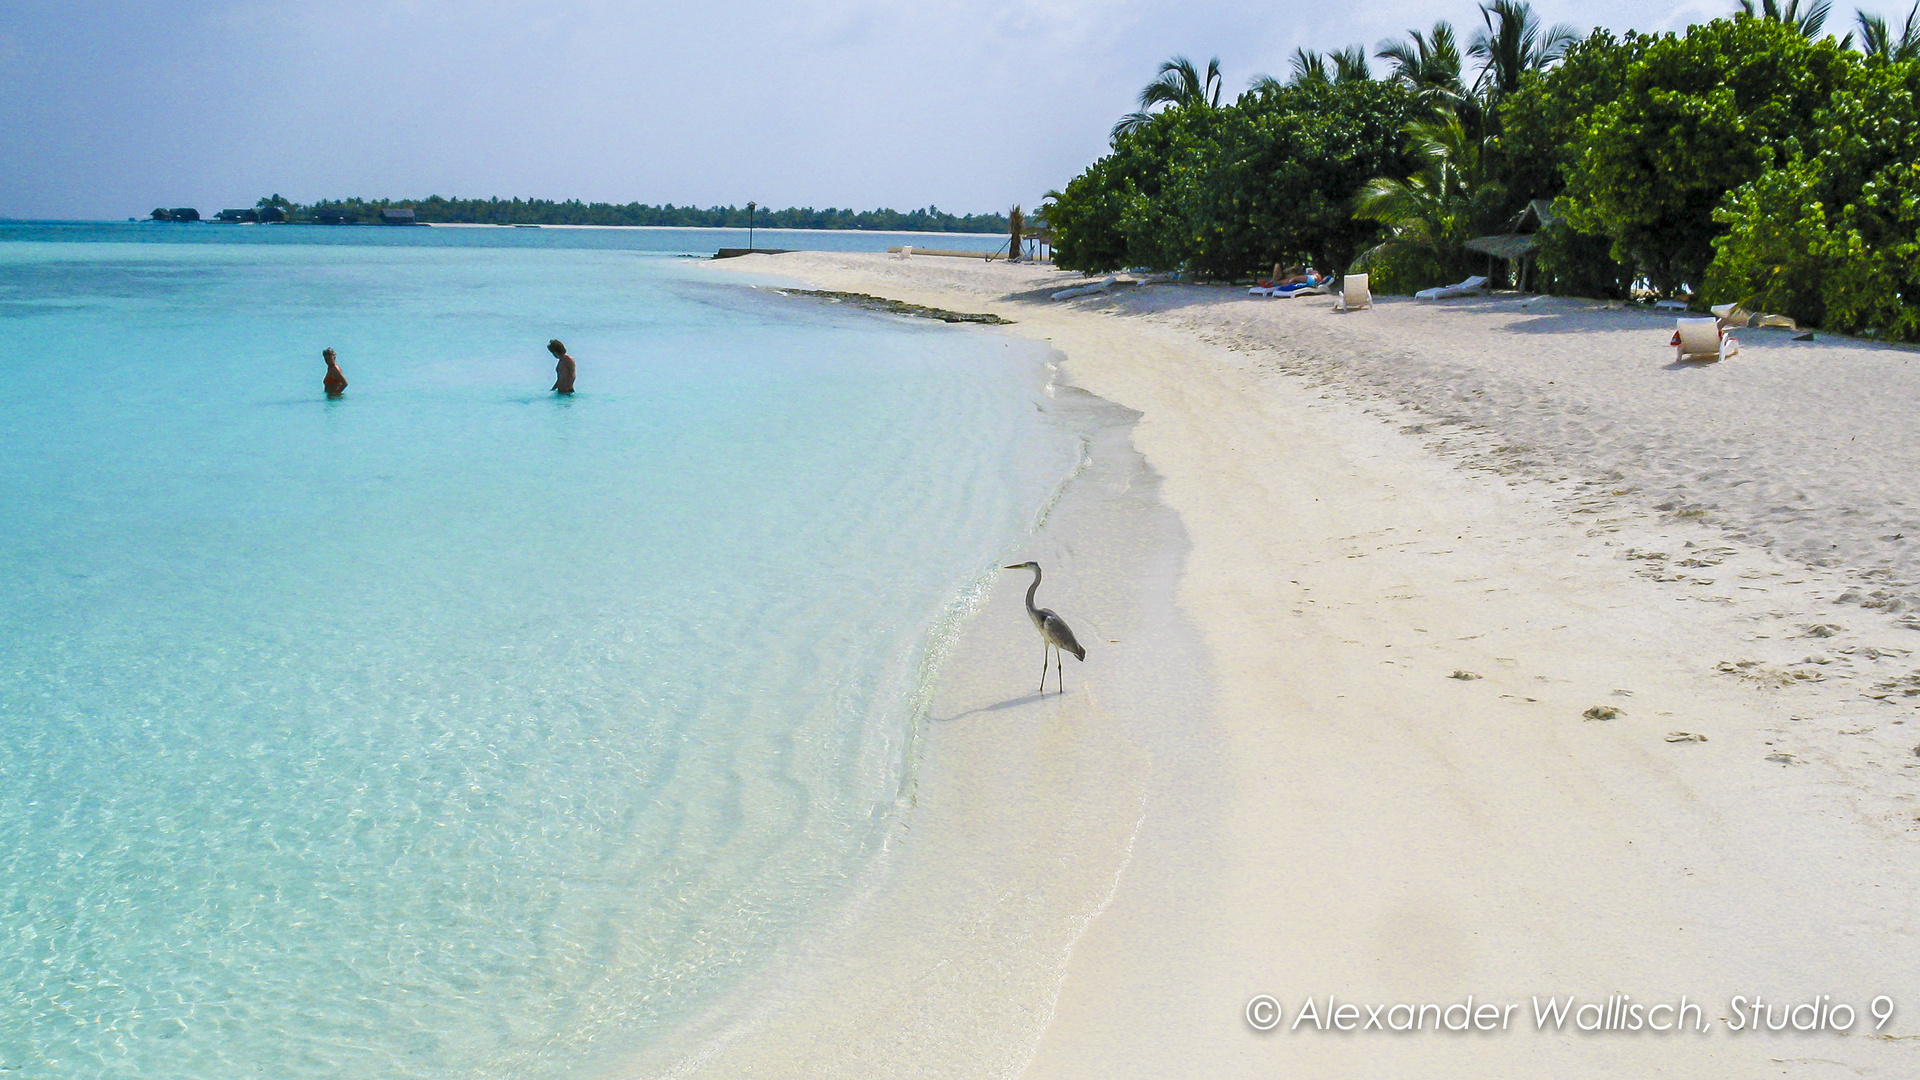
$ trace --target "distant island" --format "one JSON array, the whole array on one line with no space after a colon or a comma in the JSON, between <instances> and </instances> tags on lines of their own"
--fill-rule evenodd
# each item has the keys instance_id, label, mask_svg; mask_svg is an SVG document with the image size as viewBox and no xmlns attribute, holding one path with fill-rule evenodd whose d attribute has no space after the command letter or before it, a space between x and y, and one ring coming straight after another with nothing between
<instances>
[{"instance_id":1,"label":"distant island","mask_svg":"<svg viewBox=\"0 0 1920 1080\"><path fill-rule=\"evenodd\" d=\"M749 224L749 209L735 206L698 207L527 199L466 199L431 196L424 199L372 200L359 199L320 200L310 205L295 204L277 194L260 199L253 207L223 210L210 220L221 222L308 223L328 225L371 224L443 224L657 226L692 228L746 228ZM902 232L1005 233L1010 225L1006 216L1000 213L956 215L931 207L904 212L885 208L863 211L833 208L753 209L750 223L759 229L830 229ZM200 221L199 212L189 209L155 209L151 218L163 221Z\"/></svg>"}]
</instances>

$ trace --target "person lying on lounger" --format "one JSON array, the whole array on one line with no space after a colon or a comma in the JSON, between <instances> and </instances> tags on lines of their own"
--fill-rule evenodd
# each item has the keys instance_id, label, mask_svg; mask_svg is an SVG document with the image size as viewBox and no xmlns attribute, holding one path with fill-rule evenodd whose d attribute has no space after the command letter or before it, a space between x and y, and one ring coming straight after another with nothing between
<instances>
[{"instance_id":1,"label":"person lying on lounger","mask_svg":"<svg viewBox=\"0 0 1920 1080\"><path fill-rule=\"evenodd\" d=\"M1299 285L1318 285L1322 279L1313 269L1297 265L1288 268L1285 276L1273 282L1273 288L1288 288Z\"/></svg>"}]
</instances>

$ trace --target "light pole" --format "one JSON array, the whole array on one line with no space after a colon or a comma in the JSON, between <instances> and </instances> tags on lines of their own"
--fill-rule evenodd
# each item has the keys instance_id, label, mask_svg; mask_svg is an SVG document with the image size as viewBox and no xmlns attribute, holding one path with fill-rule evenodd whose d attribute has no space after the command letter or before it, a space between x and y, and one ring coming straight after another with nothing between
<instances>
[{"instance_id":1,"label":"light pole","mask_svg":"<svg viewBox=\"0 0 1920 1080\"><path fill-rule=\"evenodd\" d=\"M753 234L753 221L756 204L754 201L749 201L748 205L749 215L749 249L750 253L754 249Z\"/></svg>"}]
</instances>

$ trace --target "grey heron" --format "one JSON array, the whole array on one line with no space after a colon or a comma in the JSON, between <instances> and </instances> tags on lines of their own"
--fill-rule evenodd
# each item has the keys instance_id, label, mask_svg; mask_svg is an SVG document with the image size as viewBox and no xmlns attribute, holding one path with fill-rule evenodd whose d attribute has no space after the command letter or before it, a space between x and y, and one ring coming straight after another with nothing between
<instances>
[{"instance_id":1,"label":"grey heron","mask_svg":"<svg viewBox=\"0 0 1920 1080\"><path fill-rule=\"evenodd\" d=\"M1077 641L1069 626L1051 609L1035 607L1034 597L1042 578L1041 568L1037 562L1028 562L1006 566L1002 569L1014 570L1031 569L1035 577L1026 594L1025 601L1028 614L1043 639L1043 666L1040 692L1044 693L1045 677L1050 654L1055 662L1061 692L1064 693L1063 662L1059 657L1061 651L1072 652L1078 660L1084 662L1085 650Z\"/></svg>"}]
</instances>

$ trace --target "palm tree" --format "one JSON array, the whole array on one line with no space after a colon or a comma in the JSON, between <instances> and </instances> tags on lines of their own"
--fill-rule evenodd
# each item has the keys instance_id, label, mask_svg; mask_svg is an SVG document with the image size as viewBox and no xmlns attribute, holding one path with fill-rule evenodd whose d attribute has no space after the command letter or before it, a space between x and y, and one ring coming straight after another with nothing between
<instances>
[{"instance_id":1,"label":"palm tree","mask_svg":"<svg viewBox=\"0 0 1920 1080\"><path fill-rule=\"evenodd\" d=\"M1830 0L1813 0L1803 12L1800 8L1800 0L1786 0L1784 6L1774 0L1762 0L1757 8L1754 0L1737 0L1741 11L1748 16L1786 24L1794 28L1801 36L1810 41L1816 38L1824 25L1830 10Z\"/></svg>"},{"instance_id":2,"label":"palm tree","mask_svg":"<svg viewBox=\"0 0 1920 1080\"><path fill-rule=\"evenodd\" d=\"M1476 88L1490 106L1519 88L1522 76L1528 72L1541 70L1558 61L1569 47L1579 40L1578 32L1567 24L1557 24L1544 30L1526 0L1490 0L1480 5L1485 28L1475 32L1468 53L1483 62Z\"/></svg>"},{"instance_id":3,"label":"palm tree","mask_svg":"<svg viewBox=\"0 0 1920 1080\"><path fill-rule=\"evenodd\" d=\"M1435 22L1429 36L1410 29L1407 42L1381 41L1375 57L1388 61L1391 69L1389 78L1409 88L1424 100L1436 105L1458 100L1466 93L1461 77L1461 56L1452 27L1447 21Z\"/></svg>"},{"instance_id":4,"label":"palm tree","mask_svg":"<svg viewBox=\"0 0 1920 1080\"><path fill-rule=\"evenodd\" d=\"M1370 181L1355 199L1355 217L1376 219L1388 227L1387 239L1363 256L1366 262L1392 253L1424 256L1438 273L1451 273L1466 262L1465 241L1481 233L1501 200L1497 186L1486 183L1481 140L1469 132L1458 116L1449 115L1442 120L1412 125L1407 131L1420 167L1405 180L1383 177Z\"/></svg>"},{"instance_id":5,"label":"palm tree","mask_svg":"<svg viewBox=\"0 0 1920 1080\"><path fill-rule=\"evenodd\" d=\"M1297 48L1290 61L1292 73L1287 85L1315 84L1320 85L1371 81L1372 75L1362 46L1354 45L1326 56L1314 50ZM1274 83L1272 79L1264 77L1254 82L1255 89Z\"/></svg>"},{"instance_id":6,"label":"palm tree","mask_svg":"<svg viewBox=\"0 0 1920 1080\"><path fill-rule=\"evenodd\" d=\"M1459 81L1459 45L1453 36L1453 23L1438 21L1429 35L1407 30L1407 41L1382 40L1375 56L1393 65L1389 78L1418 93L1436 90L1458 94L1465 91L1465 85Z\"/></svg>"},{"instance_id":7,"label":"palm tree","mask_svg":"<svg viewBox=\"0 0 1920 1080\"><path fill-rule=\"evenodd\" d=\"M1909 13L1899 36L1894 38L1886 21L1878 16L1871 16L1860 10L1856 11L1862 51L1869 56L1876 56L1892 61L1907 61L1920 59L1920 0L1916 0L1915 6Z\"/></svg>"},{"instance_id":8,"label":"palm tree","mask_svg":"<svg viewBox=\"0 0 1920 1080\"><path fill-rule=\"evenodd\" d=\"M1129 114L1116 125L1111 134L1115 139L1152 121L1154 105L1166 105L1175 109L1217 110L1223 81L1217 56L1209 61L1204 78L1187 57L1177 56L1161 65L1156 78L1144 87L1139 97L1140 111Z\"/></svg>"}]
</instances>

